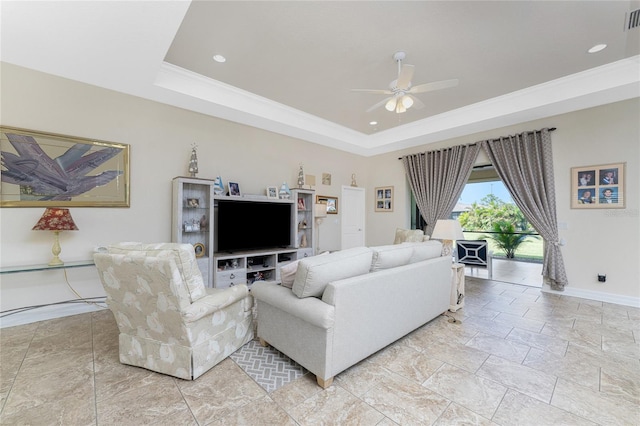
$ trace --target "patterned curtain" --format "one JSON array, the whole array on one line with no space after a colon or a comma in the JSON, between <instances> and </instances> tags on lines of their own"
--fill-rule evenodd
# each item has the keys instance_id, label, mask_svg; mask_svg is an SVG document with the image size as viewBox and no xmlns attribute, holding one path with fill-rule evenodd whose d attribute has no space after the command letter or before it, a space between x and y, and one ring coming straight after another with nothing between
<instances>
[{"instance_id":1,"label":"patterned curtain","mask_svg":"<svg viewBox=\"0 0 640 426\"><path fill-rule=\"evenodd\" d=\"M557 226L556 204L551 142L550 134L547 128L540 131L528 132L512 136L479 142L481 147L486 151L499 176L504 183L518 207L544 240L543 280L554 290L562 291L567 283L567 279L563 260L559 245L559 236Z\"/></svg>"},{"instance_id":2,"label":"patterned curtain","mask_svg":"<svg viewBox=\"0 0 640 426\"><path fill-rule=\"evenodd\" d=\"M480 147L478 144L465 146L461 145L441 150L409 155L402 157L403 165L418 207L427 224L425 231L425 235L431 235L437 220L449 218L454 207L462 192L471 172Z\"/></svg>"}]
</instances>

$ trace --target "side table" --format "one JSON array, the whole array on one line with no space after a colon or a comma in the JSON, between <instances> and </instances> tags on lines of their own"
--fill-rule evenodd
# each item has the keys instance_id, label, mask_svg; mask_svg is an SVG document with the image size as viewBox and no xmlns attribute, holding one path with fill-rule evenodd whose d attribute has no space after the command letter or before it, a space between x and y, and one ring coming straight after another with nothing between
<instances>
[{"instance_id":1,"label":"side table","mask_svg":"<svg viewBox=\"0 0 640 426\"><path fill-rule=\"evenodd\" d=\"M459 309L464 307L465 281L465 265L460 263L453 263L452 266L451 291L450 298L450 304L449 309L451 312L455 312Z\"/></svg>"}]
</instances>

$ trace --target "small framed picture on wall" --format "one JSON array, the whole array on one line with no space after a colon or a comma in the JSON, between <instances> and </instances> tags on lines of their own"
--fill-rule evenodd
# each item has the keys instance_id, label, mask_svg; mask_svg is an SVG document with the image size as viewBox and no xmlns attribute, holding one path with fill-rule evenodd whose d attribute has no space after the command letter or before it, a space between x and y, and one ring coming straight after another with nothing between
<instances>
[{"instance_id":1,"label":"small framed picture on wall","mask_svg":"<svg viewBox=\"0 0 640 426\"><path fill-rule=\"evenodd\" d=\"M385 187L375 187L375 212L393 212L394 202L393 186L387 186Z\"/></svg>"},{"instance_id":2,"label":"small framed picture on wall","mask_svg":"<svg viewBox=\"0 0 640 426\"><path fill-rule=\"evenodd\" d=\"M338 214L338 197L326 196L320 195L316 195L316 204L322 204L326 205L326 214Z\"/></svg>"},{"instance_id":3,"label":"small framed picture on wall","mask_svg":"<svg viewBox=\"0 0 640 426\"><path fill-rule=\"evenodd\" d=\"M601 165L578 167L571 168L571 208L576 209L580 209L625 208L625 163L614 163Z\"/></svg>"}]
</instances>

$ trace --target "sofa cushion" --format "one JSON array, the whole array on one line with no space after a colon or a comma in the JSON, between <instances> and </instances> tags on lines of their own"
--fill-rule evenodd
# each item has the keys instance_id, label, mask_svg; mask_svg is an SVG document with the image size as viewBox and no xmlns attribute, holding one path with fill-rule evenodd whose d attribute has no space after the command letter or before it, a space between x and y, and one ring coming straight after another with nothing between
<instances>
[{"instance_id":1,"label":"sofa cushion","mask_svg":"<svg viewBox=\"0 0 640 426\"><path fill-rule=\"evenodd\" d=\"M140 254L151 257L173 258L180 272L189 292L191 303L207 295L206 294L204 282L196 260L194 247L190 244L168 243L145 244L138 242L125 242L108 246L109 253L116 254Z\"/></svg>"},{"instance_id":2,"label":"sofa cushion","mask_svg":"<svg viewBox=\"0 0 640 426\"><path fill-rule=\"evenodd\" d=\"M395 235L394 244L399 244L405 242L419 242L423 241L424 235L424 231L422 230L407 229L397 228Z\"/></svg>"},{"instance_id":3,"label":"sofa cushion","mask_svg":"<svg viewBox=\"0 0 640 426\"><path fill-rule=\"evenodd\" d=\"M292 289L293 293L300 298L311 297L321 297L327 284L334 281L368 273L371 267L372 253L372 249L365 247L357 247L336 252L321 256L316 256L303 259L299 262L295 278Z\"/></svg>"},{"instance_id":4,"label":"sofa cushion","mask_svg":"<svg viewBox=\"0 0 640 426\"><path fill-rule=\"evenodd\" d=\"M413 246L402 244L387 245L385 246L372 247L373 254L370 272L375 272L381 270L401 266L408 264L414 251Z\"/></svg>"},{"instance_id":5,"label":"sofa cushion","mask_svg":"<svg viewBox=\"0 0 640 426\"><path fill-rule=\"evenodd\" d=\"M288 288L292 288L296 273L298 268L298 264L301 259L299 259L294 261L280 267L280 275L281 285ZM328 251L324 251L317 255L318 256L325 255L330 253Z\"/></svg>"},{"instance_id":6,"label":"sofa cushion","mask_svg":"<svg viewBox=\"0 0 640 426\"><path fill-rule=\"evenodd\" d=\"M416 243L404 243L400 246L411 247L413 251L412 255L408 263L413 263L434 258L441 256L442 248L442 242L435 240L425 240L427 241Z\"/></svg>"}]
</instances>

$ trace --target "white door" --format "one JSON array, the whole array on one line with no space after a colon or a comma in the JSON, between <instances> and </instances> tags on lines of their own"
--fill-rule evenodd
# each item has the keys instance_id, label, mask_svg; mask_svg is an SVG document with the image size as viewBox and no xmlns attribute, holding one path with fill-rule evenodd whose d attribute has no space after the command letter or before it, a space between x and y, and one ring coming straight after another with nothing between
<instances>
[{"instance_id":1,"label":"white door","mask_svg":"<svg viewBox=\"0 0 640 426\"><path fill-rule=\"evenodd\" d=\"M342 220L341 243L341 249L364 246L365 244L365 189L356 187L342 186L342 203L341 212Z\"/></svg>"}]
</instances>

